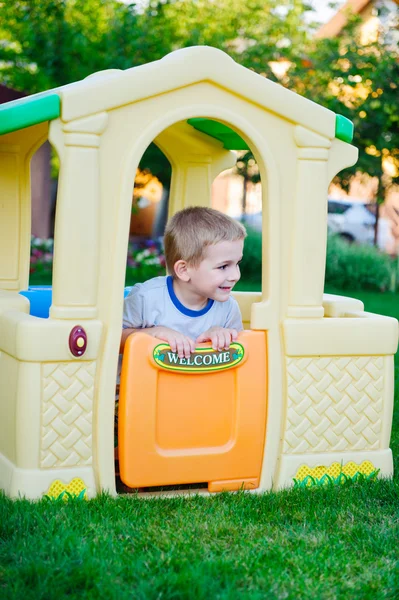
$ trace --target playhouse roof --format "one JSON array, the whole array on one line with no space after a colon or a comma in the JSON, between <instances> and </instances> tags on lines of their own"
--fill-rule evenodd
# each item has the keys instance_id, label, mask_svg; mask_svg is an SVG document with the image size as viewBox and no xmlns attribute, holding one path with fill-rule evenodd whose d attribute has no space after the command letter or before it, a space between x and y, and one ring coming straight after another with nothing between
<instances>
[{"instance_id":1,"label":"playhouse roof","mask_svg":"<svg viewBox=\"0 0 399 600\"><path fill-rule=\"evenodd\" d=\"M210 81L292 122L303 126L331 139L336 137L350 143L353 136L353 125L349 120L249 70L233 61L227 54L214 48L203 46L197 46L175 51L158 61L125 70L109 70L96 73L81 81L4 104L0 108L0 135L60 117L65 121L81 118L167 92L203 81ZM238 150L247 148L245 141L234 131L225 125L209 119L198 118L188 120L193 127L223 142L225 148Z\"/></svg>"}]
</instances>

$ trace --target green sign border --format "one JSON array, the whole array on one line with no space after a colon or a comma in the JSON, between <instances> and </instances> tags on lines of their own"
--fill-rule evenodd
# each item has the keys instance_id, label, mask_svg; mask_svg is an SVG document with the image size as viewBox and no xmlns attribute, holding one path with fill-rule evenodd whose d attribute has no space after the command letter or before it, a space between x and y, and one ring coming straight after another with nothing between
<instances>
[{"instance_id":1,"label":"green sign border","mask_svg":"<svg viewBox=\"0 0 399 600\"><path fill-rule=\"evenodd\" d=\"M168 371L188 373L204 373L215 372L228 369L233 368L243 361L245 354L244 346L238 342L234 342L230 344L230 348L240 350L240 356L232 362L225 364L216 366L194 367L190 365L184 365L172 366L166 365L160 360L156 356L160 349L165 350L170 349L170 345L166 342L157 345L153 350L152 357L156 365L161 368ZM194 353L201 353L214 354L224 351L217 351L210 347L206 347L202 348L197 348Z\"/></svg>"}]
</instances>

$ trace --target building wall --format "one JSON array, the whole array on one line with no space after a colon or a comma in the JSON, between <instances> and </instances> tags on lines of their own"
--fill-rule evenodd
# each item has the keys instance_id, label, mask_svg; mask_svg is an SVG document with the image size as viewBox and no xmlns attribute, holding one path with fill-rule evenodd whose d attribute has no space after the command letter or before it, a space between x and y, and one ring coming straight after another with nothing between
<instances>
[{"instance_id":1,"label":"building wall","mask_svg":"<svg viewBox=\"0 0 399 600\"><path fill-rule=\"evenodd\" d=\"M51 150L50 144L46 141L38 150L33 157L31 163L31 191L32 213L32 234L37 237L46 238L52 236L51 219L52 200L51 197L51 171L50 162ZM24 97L27 94L0 85L0 104Z\"/></svg>"},{"instance_id":2,"label":"building wall","mask_svg":"<svg viewBox=\"0 0 399 600\"><path fill-rule=\"evenodd\" d=\"M51 188L50 165L51 148L49 142L45 142L37 151L34 155L31 162L32 220L32 234L41 238L47 238L52 235L50 222L51 204Z\"/></svg>"}]
</instances>

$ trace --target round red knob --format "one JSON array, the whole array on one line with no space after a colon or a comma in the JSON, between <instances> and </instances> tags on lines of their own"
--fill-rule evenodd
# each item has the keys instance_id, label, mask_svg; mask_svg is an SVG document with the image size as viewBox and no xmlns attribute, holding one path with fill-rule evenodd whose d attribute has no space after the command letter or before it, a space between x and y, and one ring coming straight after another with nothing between
<instances>
[{"instance_id":1,"label":"round red knob","mask_svg":"<svg viewBox=\"0 0 399 600\"><path fill-rule=\"evenodd\" d=\"M69 349L73 355L79 357L83 355L87 347L87 335L84 329L80 326L75 326L71 331L69 338Z\"/></svg>"}]
</instances>

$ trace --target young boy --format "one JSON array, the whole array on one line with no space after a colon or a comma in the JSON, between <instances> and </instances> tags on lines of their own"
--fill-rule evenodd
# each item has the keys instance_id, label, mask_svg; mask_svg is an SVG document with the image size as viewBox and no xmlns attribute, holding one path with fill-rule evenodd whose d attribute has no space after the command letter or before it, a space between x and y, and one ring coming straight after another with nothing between
<instances>
[{"instance_id":1,"label":"young boy","mask_svg":"<svg viewBox=\"0 0 399 600\"><path fill-rule=\"evenodd\" d=\"M180 358L188 358L198 343L210 340L215 350L228 349L231 342L236 340L238 332L243 329L240 311L237 303L231 295L231 290L240 278L240 264L246 232L243 226L229 217L211 208L191 207L178 212L171 218L166 227L164 239L166 263L170 276L156 277L142 284L136 284L125 299L121 351L128 336L133 332L142 331L156 338L168 342L173 352L177 352Z\"/></svg>"}]
</instances>

